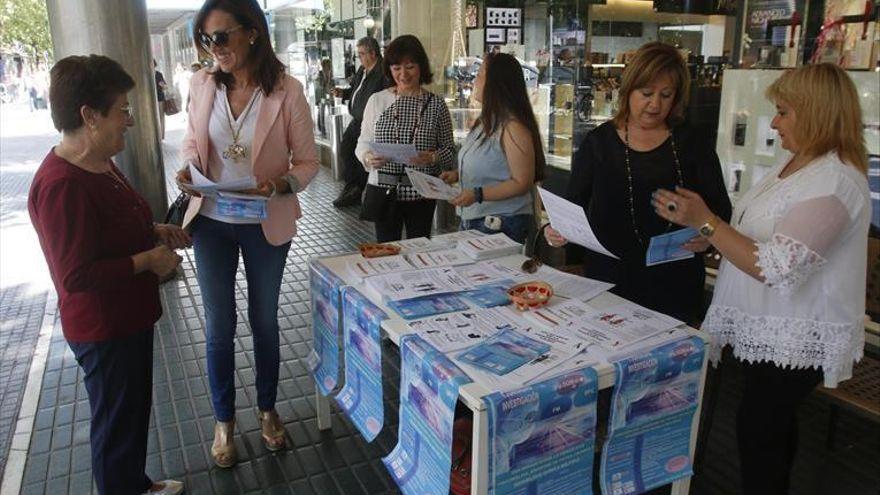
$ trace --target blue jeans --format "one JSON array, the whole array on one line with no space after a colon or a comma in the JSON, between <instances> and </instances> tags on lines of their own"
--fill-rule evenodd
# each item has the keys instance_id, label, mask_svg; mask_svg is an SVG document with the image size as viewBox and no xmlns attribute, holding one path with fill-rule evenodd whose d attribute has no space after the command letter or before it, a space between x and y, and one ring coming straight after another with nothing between
<instances>
[{"instance_id":1,"label":"blue jeans","mask_svg":"<svg viewBox=\"0 0 880 495\"><path fill-rule=\"evenodd\" d=\"M215 416L218 421L232 421L235 412L234 353L234 340L237 318L235 295L235 282L240 251L244 261L248 291L248 316L252 332L256 370L257 403L261 411L271 411L275 405L280 364L278 312L279 291L290 242L280 246L274 246L268 243L259 224L236 225L217 221L200 215L193 224L192 231L198 281L201 290L207 329L207 368Z\"/></svg>"},{"instance_id":2,"label":"blue jeans","mask_svg":"<svg viewBox=\"0 0 880 495\"><path fill-rule=\"evenodd\" d=\"M475 229L488 234L493 234L502 232L515 241L521 243L525 243L534 220L534 216L530 214L520 214L518 215L494 215L501 218L501 226L500 230L493 230L485 225L485 217L483 217L467 220L462 220L460 230L464 230Z\"/></svg>"}]
</instances>

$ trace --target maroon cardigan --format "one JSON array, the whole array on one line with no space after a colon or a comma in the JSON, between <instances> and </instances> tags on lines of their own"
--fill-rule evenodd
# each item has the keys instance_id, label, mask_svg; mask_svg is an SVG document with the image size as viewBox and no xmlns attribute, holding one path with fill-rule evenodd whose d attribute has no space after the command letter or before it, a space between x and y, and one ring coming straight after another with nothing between
<instances>
[{"instance_id":1,"label":"maroon cardigan","mask_svg":"<svg viewBox=\"0 0 880 495\"><path fill-rule=\"evenodd\" d=\"M107 174L89 172L57 156L53 149L45 158L33 179L28 198L28 211L36 231L58 295L63 334L69 342L97 342L124 337L140 331L150 330L161 314L157 277L152 272L133 273L132 255L153 248L155 241L149 205L129 184L111 161L111 166L122 182Z\"/></svg>"}]
</instances>

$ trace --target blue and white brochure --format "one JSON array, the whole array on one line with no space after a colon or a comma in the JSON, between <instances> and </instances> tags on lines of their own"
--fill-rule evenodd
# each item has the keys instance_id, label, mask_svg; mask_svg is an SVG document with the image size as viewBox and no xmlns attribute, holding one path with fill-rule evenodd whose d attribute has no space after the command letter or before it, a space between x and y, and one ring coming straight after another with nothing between
<instances>
[{"instance_id":1,"label":"blue and white brochure","mask_svg":"<svg viewBox=\"0 0 880 495\"><path fill-rule=\"evenodd\" d=\"M466 310L470 307L456 294L436 294L432 295L397 301L389 301L387 305L405 319L409 320L453 312Z\"/></svg>"},{"instance_id":2,"label":"blue and white brochure","mask_svg":"<svg viewBox=\"0 0 880 495\"><path fill-rule=\"evenodd\" d=\"M696 254L681 247L695 237L699 237L697 230L690 227L651 237L646 254L646 266L652 266L687 259L693 258Z\"/></svg>"},{"instance_id":3,"label":"blue and white brochure","mask_svg":"<svg viewBox=\"0 0 880 495\"><path fill-rule=\"evenodd\" d=\"M389 455L383 458L384 464L404 495L445 494L449 492L453 420L460 386L471 381L465 373L453 364L449 358L432 347L417 335L408 334L400 339L401 359L400 412L398 443Z\"/></svg>"},{"instance_id":4,"label":"blue and white brochure","mask_svg":"<svg viewBox=\"0 0 880 495\"><path fill-rule=\"evenodd\" d=\"M384 416L380 333L382 320L387 319L387 314L352 287L342 289L345 362L345 384L336 398L337 402L368 442L372 442L384 426Z\"/></svg>"},{"instance_id":5,"label":"blue and white brochure","mask_svg":"<svg viewBox=\"0 0 880 495\"><path fill-rule=\"evenodd\" d=\"M313 260L310 264L310 283L313 347L307 359L308 367L315 381L317 389L325 396L330 395L338 383L339 371L339 348L338 343L340 312L341 303L340 298L340 292L344 282L317 260Z\"/></svg>"},{"instance_id":6,"label":"blue and white brochure","mask_svg":"<svg viewBox=\"0 0 880 495\"><path fill-rule=\"evenodd\" d=\"M514 330L503 330L483 342L472 347L457 356L458 360L497 375L504 375L531 361L535 360L550 350L550 345L528 337Z\"/></svg>"},{"instance_id":7,"label":"blue and white brochure","mask_svg":"<svg viewBox=\"0 0 880 495\"><path fill-rule=\"evenodd\" d=\"M592 367L563 374L527 387L504 393L496 392L486 397L489 425L489 495L588 495L592 493L593 449L595 438L597 383L597 375Z\"/></svg>"},{"instance_id":8,"label":"blue and white brochure","mask_svg":"<svg viewBox=\"0 0 880 495\"><path fill-rule=\"evenodd\" d=\"M692 460L690 454L691 427L698 404L704 355L703 341L695 336L662 345L644 354L624 359L615 363L616 381L612 399L608 438L602 455L600 477L603 493L626 495L642 493L692 474Z\"/></svg>"}]
</instances>

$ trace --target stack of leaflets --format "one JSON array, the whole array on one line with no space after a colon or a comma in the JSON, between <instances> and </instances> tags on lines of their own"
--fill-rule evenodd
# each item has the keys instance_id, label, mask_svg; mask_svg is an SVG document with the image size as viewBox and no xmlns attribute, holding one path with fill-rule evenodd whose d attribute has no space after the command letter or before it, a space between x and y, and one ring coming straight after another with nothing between
<instances>
[{"instance_id":1,"label":"stack of leaflets","mask_svg":"<svg viewBox=\"0 0 880 495\"><path fill-rule=\"evenodd\" d=\"M586 318L570 322L566 324L567 329L588 343L595 344L608 351L621 351L628 347L650 338L664 333L683 325L683 322L629 302L599 310L595 310Z\"/></svg>"},{"instance_id":2,"label":"stack of leaflets","mask_svg":"<svg viewBox=\"0 0 880 495\"><path fill-rule=\"evenodd\" d=\"M503 233L498 233L481 237L459 240L457 244L459 249L475 260L481 260L497 258L522 252L522 245L512 240Z\"/></svg>"},{"instance_id":3,"label":"stack of leaflets","mask_svg":"<svg viewBox=\"0 0 880 495\"><path fill-rule=\"evenodd\" d=\"M441 242L434 239L430 239L426 237L415 238L402 240L386 243L400 247L402 254L407 254L438 250L448 247L448 243Z\"/></svg>"},{"instance_id":4,"label":"stack of leaflets","mask_svg":"<svg viewBox=\"0 0 880 495\"><path fill-rule=\"evenodd\" d=\"M546 265L542 265L531 277L548 283L552 286L555 295L577 300L580 301L588 301L614 287L614 284L600 281L567 273Z\"/></svg>"},{"instance_id":5,"label":"stack of leaflets","mask_svg":"<svg viewBox=\"0 0 880 495\"><path fill-rule=\"evenodd\" d=\"M471 229L469 230L459 231L435 235L430 239L434 242L444 246L445 247L455 247L460 240L463 240L487 236L486 234L476 229Z\"/></svg>"},{"instance_id":6,"label":"stack of leaflets","mask_svg":"<svg viewBox=\"0 0 880 495\"><path fill-rule=\"evenodd\" d=\"M483 342L472 347L457 356L457 360L497 375L504 375L547 353L550 349L550 345L533 339L513 330L505 329L487 339Z\"/></svg>"},{"instance_id":7,"label":"stack of leaflets","mask_svg":"<svg viewBox=\"0 0 880 495\"><path fill-rule=\"evenodd\" d=\"M495 285L505 285L509 287L525 279L531 275L516 269L508 267L496 261L491 260L489 261L483 261L467 265L456 267L457 273L474 286Z\"/></svg>"},{"instance_id":8,"label":"stack of leaflets","mask_svg":"<svg viewBox=\"0 0 880 495\"><path fill-rule=\"evenodd\" d=\"M522 322L517 320L516 316L503 308L490 308L436 316L407 323L411 330L419 335L439 351L444 353L458 351L472 346L483 341L502 330L519 329Z\"/></svg>"},{"instance_id":9,"label":"stack of leaflets","mask_svg":"<svg viewBox=\"0 0 880 495\"><path fill-rule=\"evenodd\" d=\"M397 301L437 294L466 291L474 288L474 286L458 275L453 267L434 268L383 274L369 277L365 279L366 290L376 297L384 301Z\"/></svg>"},{"instance_id":10,"label":"stack of leaflets","mask_svg":"<svg viewBox=\"0 0 880 495\"><path fill-rule=\"evenodd\" d=\"M442 250L412 253L405 255L410 264L418 269L465 265L473 263L471 259L461 251L456 249L442 249Z\"/></svg>"},{"instance_id":11,"label":"stack of leaflets","mask_svg":"<svg viewBox=\"0 0 880 495\"><path fill-rule=\"evenodd\" d=\"M598 310L578 301L569 300L561 303L554 304L528 312L526 316L537 324L552 328L559 333L567 333L589 344L598 346L609 352L620 352L647 339L663 334L683 325L683 322L632 303L626 302Z\"/></svg>"},{"instance_id":12,"label":"stack of leaflets","mask_svg":"<svg viewBox=\"0 0 880 495\"><path fill-rule=\"evenodd\" d=\"M356 257L348 262L348 270L354 277L360 280L377 275L414 270L415 268L406 257L405 255L393 255L375 258L364 258L360 256Z\"/></svg>"}]
</instances>

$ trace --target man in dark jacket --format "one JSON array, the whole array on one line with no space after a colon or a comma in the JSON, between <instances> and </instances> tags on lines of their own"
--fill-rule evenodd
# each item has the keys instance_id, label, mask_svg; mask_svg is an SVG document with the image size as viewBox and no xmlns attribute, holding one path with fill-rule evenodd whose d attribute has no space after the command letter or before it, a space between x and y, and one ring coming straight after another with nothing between
<instances>
[{"instance_id":1,"label":"man in dark jacket","mask_svg":"<svg viewBox=\"0 0 880 495\"><path fill-rule=\"evenodd\" d=\"M348 106L352 119L343 134L340 151L344 172L345 187L333 203L334 207L342 207L360 204L363 190L367 181L368 175L354 153L361 130L361 125L364 109L371 95L387 87L382 68L382 60L378 43L373 37L363 37L357 43L357 50L361 66L355 74L351 82L350 88L342 90L338 88L334 89L334 95L339 96L348 101Z\"/></svg>"}]
</instances>

